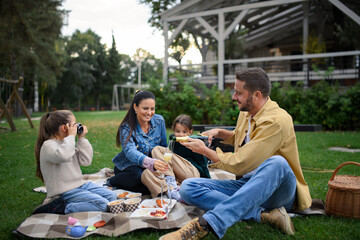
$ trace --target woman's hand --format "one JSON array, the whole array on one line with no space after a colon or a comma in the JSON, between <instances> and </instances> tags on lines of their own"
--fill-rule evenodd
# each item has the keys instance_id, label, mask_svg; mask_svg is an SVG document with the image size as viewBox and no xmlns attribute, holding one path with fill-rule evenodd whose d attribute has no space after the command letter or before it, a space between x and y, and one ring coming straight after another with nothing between
<instances>
[{"instance_id":1,"label":"woman's hand","mask_svg":"<svg viewBox=\"0 0 360 240\"><path fill-rule=\"evenodd\" d=\"M155 169L161 172L166 172L168 169L168 164L165 162L161 160L159 160L157 159L154 163L154 169Z\"/></svg>"}]
</instances>

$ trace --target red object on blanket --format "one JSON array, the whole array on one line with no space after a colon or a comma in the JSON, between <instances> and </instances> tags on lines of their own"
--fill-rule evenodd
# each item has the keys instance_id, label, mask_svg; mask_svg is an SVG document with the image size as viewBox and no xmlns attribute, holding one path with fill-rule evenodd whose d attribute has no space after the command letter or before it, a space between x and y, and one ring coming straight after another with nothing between
<instances>
[{"instance_id":1,"label":"red object on blanket","mask_svg":"<svg viewBox=\"0 0 360 240\"><path fill-rule=\"evenodd\" d=\"M162 217L167 214L165 212L160 210L156 210L155 212L151 212L150 215L156 217Z\"/></svg>"},{"instance_id":2,"label":"red object on blanket","mask_svg":"<svg viewBox=\"0 0 360 240\"><path fill-rule=\"evenodd\" d=\"M100 220L102 221L99 221L95 223L94 224L93 226L97 228L98 228L102 227L106 225L106 222L104 220Z\"/></svg>"}]
</instances>

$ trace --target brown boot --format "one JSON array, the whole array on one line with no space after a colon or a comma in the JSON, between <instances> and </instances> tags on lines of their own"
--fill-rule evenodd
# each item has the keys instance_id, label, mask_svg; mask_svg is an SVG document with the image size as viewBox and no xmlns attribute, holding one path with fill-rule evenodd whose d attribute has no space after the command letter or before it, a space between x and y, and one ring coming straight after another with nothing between
<instances>
[{"instance_id":1,"label":"brown boot","mask_svg":"<svg viewBox=\"0 0 360 240\"><path fill-rule=\"evenodd\" d=\"M262 212L261 215L261 221L263 222L267 222L277 227L282 230L285 234L289 235L293 235L295 234L295 230L289 215L287 213L284 207L279 208L271 210L270 212Z\"/></svg>"},{"instance_id":2,"label":"brown boot","mask_svg":"<svg viewBox=\"0 0 360 240\"><path fill-rule=\"evenodd\" d=\"M199 222L199 218L196 218L192 220L186 225L180 229L176 231L167 234L159 238L159 240L188 240L186 239L197 240L203 238L208 234L208 231L201 227Z\"/></svg>"}]
</instances>

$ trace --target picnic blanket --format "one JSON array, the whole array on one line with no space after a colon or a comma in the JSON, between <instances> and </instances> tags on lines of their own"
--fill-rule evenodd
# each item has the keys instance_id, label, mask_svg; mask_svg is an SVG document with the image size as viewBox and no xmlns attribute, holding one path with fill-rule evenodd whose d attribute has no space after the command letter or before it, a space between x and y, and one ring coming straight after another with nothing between
<instances>
[{"instance_id":1,"label":"picnic blanket","mask_svg":"<svg viewBox=\"0 0 360 240\"><path fill-rule=\"evenodd\" d=\"M123 212L118 214L114 214L107 212L81 212L64 215L52 214L36 214L27 218L16 230L18 232L29 237L38 238L73 238L66 234L65 230L68 225L68 217L71 216L78 219L82 226L92 226L96 222L102 220L106 221L106 225L91 232L87 232L82 236L85 237L94 234L98 234L108 236L119 236L134 230L146 228L165 229L180 228L192 219L200 215L204 214L204 212L198 208L191 206L187 206L178 202L169 214L167 220L149 220L133 218L130 218L131 212Z\"/></svg>"},{"instance_id":2,"label":"picnic blanket","mask_svg":"<svg viewBox=\"0 0 360 240\"><path fill-rule=\"evenodd\" d=\"M81 212L64 215L52 214L38 214L32 215L24 220L14 231L14 233L19 233L26 236L34 238L73 238L66 234L65 230L68 225L68 220L69 216L79 219L82 226L91 226L96 222L102 220L106 221L106 225L91 232L86 232L83 237L93 234L98 234L108 236L119 236L135 230L148 228L161 229L167 229L180 228L192 219L201 215L205 212L196 207L183 204L177 202L169 214L167 220L154 220L130 218L131 212L123 212L118 214L114 214L107 212ZM100 185L106 182L106 179L114 174L112 169L105 168L94 174L84 174L82 178L86 181L92 181ZM325 214L323 201L319 199L314 199L312 207L303 211L291 213L292 217L302 215ZM235 179L235 175L219 169L211 168L209 169L211 177L215 179ZM32 189L37 192L46 192L46 188L44 186ZM146 198L151 196L142 196ZM47 198L44 202L48 200Z\"/></svg>"},{"instance_id":3,"label":"picnic blanket","mask_svg":"<svg viewBox=\"0 0 360 240\"><path fill-rule=\"evenodd\" d=\"M16 232L29 237L38 238L73 238L66 234L65 230L68 225L68 217L70 216L78 219L82 226L91 226L96 222L102 220L106 221L107 223L104 227L98 228L94 231L84 233L83 238L92 234L98 234L108 236L118 236L139 229L149 228L162 229L167 229L180 228L192 219L205 213L198 208L193 206L189 206L177 202L169 214L167 220L150 220L130 218L131 212L123 212L118 214L114 214L107 212L82 212L63 215L53 214L38 214L32 215L24 220L15 231ZM114 175L113 169L103 168L99 172L92 174L84 174L82 178L86 181L91 181L102 186L106 181L106 179ZM219 169L213 168L209 169L211 177L215 179L235 179L235 175ZM46 186L41 186L33 189L35 192L46 193ZM48 202L51 199L45 199L44 203ZM149 196L144 196L144 198L151 197Z\"/></svg>"}]
</instances>

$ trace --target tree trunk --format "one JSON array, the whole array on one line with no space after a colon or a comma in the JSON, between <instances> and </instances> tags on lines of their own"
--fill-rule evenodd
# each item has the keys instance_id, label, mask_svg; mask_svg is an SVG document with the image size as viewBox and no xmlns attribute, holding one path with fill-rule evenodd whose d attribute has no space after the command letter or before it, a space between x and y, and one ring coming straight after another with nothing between
<instances>
[{"instance_id":1,"label":"tree trunk","mask_svg":"<svg viewBox=\"0 0 360 240\"><path fill-rule=\"evenodd\" d=\"M99 111L100 109L100 98L98 94L96 97L96 110Z\"/></svg>"}]
</instances>

